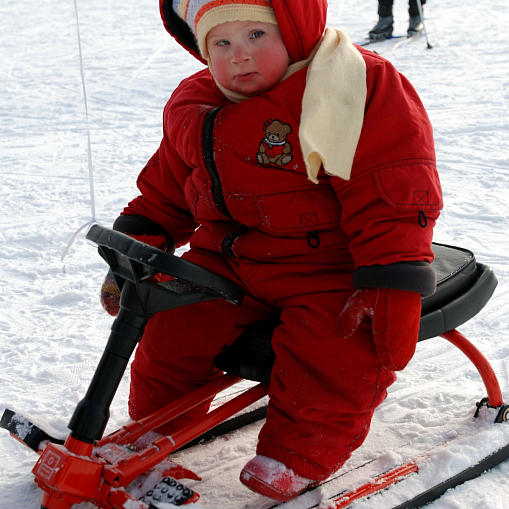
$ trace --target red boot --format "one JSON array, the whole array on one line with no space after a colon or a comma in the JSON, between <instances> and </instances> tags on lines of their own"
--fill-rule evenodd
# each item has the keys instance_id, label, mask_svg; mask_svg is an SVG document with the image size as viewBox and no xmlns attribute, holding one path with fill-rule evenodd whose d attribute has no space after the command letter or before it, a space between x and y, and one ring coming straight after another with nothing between
<instances>
[{"instance_id":1,"label":"red boot","mask_svg":"<svg viewBox=\"0 0 509 509\"><path fill-rule=\"evenodd\" d=\"M311 480L297 475L293 470L288 468L282 463L276 460L261 455L257 455L246 464L240 474L240 480L246 487L255 492L281 502L289 501L308 489L318 485L319 481Z\"/></svg>"}]
</instances>

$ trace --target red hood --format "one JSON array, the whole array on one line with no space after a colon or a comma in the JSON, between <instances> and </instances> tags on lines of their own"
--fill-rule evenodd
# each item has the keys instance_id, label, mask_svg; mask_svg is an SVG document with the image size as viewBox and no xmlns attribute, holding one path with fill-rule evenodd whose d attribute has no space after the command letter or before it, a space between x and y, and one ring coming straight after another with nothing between
<instances>
[{"instance_id":1,"label":"red hood","mask_svg":"<svg viewBox=\"0 0 509 509\"><path fill-rule=\"evenodd\" d=\"M282 36L291 59L291 63L306 59L322 35L326 25L327 5L327 0L271 0ZM206 63L200 55L194 36L185 22L174 13L171 0L160 0L160 10L165 28L177 41L181 45L200 61Z\"/></svg>"}]
</instances>

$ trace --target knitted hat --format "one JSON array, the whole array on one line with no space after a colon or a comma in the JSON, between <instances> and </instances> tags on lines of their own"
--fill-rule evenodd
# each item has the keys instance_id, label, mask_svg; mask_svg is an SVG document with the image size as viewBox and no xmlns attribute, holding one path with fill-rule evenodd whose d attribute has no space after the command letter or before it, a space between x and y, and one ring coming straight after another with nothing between
<instances>
[{"instance_id":1,"label":"knitted hat","mask_svg":"<svg viewBox=\"0 0 509 509\"><path fill-rule=\"evenodd\" d=\"M211 29L220 24L233 21L254 21L277 24L277 22L270 0L173 0L173 9L178 16L185 21L195 36L201 54L205 59L209 58L206 46L206 36Z\"/></svg>"}]
</instances>

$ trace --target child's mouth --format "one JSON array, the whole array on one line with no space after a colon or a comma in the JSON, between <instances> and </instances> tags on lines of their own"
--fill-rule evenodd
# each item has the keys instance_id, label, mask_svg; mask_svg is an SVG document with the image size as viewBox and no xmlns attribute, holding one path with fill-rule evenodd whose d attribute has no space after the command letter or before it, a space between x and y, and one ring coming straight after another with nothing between
<instances>
[{"instance_id":1,"label":"child's mouth","mask_svg":"<svg viewBox=\"0 0 509 509\"><path fill-rule=\"evenodd\" d=\"M239 81L243 82L251 80L254 77L255 73L253 72L249 72L251 73L239 74L235 78Z\"/></svg>"}]
</instances>

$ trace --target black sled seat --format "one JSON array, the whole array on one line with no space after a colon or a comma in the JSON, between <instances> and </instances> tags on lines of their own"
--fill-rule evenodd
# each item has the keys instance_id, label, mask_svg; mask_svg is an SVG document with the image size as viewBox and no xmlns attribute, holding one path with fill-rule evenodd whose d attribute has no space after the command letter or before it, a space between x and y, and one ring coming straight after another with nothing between
<instances>
[{"instance_id":1,"label":"black sled seat","mask_svg":"<svg viewBox=\"0 0 509 509\"><path fill-rule=\"evenodd\" d=\"M498 282L493 270L488 266L477 262L473 253L469 250L437 243L432 243L435 259L432 265L437 274L437 290L433 295L422 299L422 311L419 336L419 341L429 339L453 330L465 323L479 313L492 296ZM272 334L279 321L275 319L262 322L251 327L229 348L220 354L216 360L216 365L219 369L246 379L269 384L270 374L275 355L271 347Z\"/></svg>"}]
</instances>

